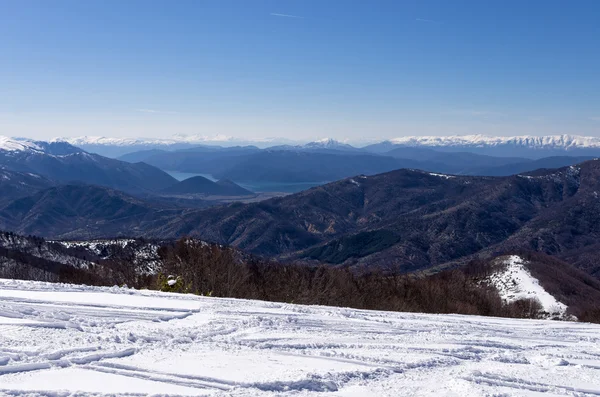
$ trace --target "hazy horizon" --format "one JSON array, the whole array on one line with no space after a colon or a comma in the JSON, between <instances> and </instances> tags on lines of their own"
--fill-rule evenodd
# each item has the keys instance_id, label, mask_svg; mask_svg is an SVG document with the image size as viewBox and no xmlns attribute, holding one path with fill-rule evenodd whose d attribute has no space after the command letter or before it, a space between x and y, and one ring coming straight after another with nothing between
<instances>
[{"instance_id":1,"label":"hazy horizon","mask_svg":"<svg viewBox=\"0 0 600 397\"><path fill-rule=\"evenodd\" d=\"M0 135L46 140L57 137L100 136L138 138L168 138L174 135L226 136L242 142L268 138L304 142L329 137L356 145L404 136L488 135L492 136L561 135L600 136L600 52L593 50L600 47L600 2L582 1L567 5L560 1L508 1L494 4L475 1L446 2L441 0L418 2L379 1L374 4L338 1L244 1L222 0L188 1L53 1L25 0L0 3L0 89Z\"/></svg>"}]
</instances>

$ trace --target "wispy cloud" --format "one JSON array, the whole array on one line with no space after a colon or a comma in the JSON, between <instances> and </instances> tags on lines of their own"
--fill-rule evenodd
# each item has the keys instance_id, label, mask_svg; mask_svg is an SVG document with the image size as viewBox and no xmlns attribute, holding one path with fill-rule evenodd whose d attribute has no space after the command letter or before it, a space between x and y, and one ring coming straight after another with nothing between
<instances>
[{"instance_id":1,"label":"wispy cloud","mask_svg":"<svg viewBox=\"0 0 600 397\"><path fill-rule=\"evenodd\" d=\"M304 17L300 16L293 15L289 14L275 13L270 13L271 16L280 17L289 18L304 19Z\"/></svg>"},{"instance_id":2,"label":"wispy cloud","mask_svg":"<svg viewBox=\"0 0 600 397\"><path fill-rule=\"evenodd\" d=\"M138 108L140 109L135 109L136 112L146 113L157 114L179 114L179 112L171 111L164 111L160 110L143 108Z\"/></svg>"},{"instance_id":3,"label":"wispy cloud","mask_svg":"<svg viewBox=\"0 0 600 397\"><path fill-rule=\"evenodd\" d=\"M600 116L596 117L598 116L592 116L594 117L589 117L590 120L600 122Z\"/></svg>"},{"instance_id":4,"label":"wispy cloud","mask_svg":"<svg viewBox=\"0 0 600 397\"><path fill-rule=\"evenodd\" d=\"M429 23L436 23L436 21L435 20L420 18L419 18L414 19L418 22Z\"/></svg>"}]
</instances>

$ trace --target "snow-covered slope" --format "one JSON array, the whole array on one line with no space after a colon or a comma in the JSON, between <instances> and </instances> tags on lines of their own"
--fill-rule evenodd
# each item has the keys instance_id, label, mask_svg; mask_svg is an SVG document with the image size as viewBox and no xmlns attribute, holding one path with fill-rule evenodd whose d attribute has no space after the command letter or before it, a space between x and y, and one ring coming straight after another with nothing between
<instances>
[{"instance_id":1,"label":"snow-covered slope","mask_svg":"<svg viewBox=\"0 0 600 397\"><path fill-rule=\"evenodd\" d=\"M166 146L184 143L194 144L216 142L226 142L232 140L232 138L224 135L211 136L189 135L175 135L171 138L122 138L98 136L87 136L60 138L54 138L52 142L67 142L75 146L94 145L123 146L140 146L147 145Z\"/></svg>"},{"instance_id":2,"label":"snow-covered slope","mask_svg":"<svg viewBox=\"0 0 600 397\"><path fill-rule=\"evenodd\" d=\"M559 301L545 290L537 279L531 275L526 266L526 261L522 258L516 255L512 255L500 260L502 263L501 270L490 276L490 282L495 286L503 300L508 303L523 299L535 299L540 302L543 311L547 313L551 317L558 317L562 318L566 317L567 306Z\"/></svg>"},{"instance_id":3,"label":"snow-covered slope","mask_svg":"<svg viewBox=\"0 0 600 397\"><path fill-rule=\"evenodd\" d=\"M289 304L212 298L113 288L102 288L4 280L0 280L0 395L21 396L128 395L219 396L515 396L553 395L590 396L600 394L600 326L580 323L504 319L451 315L430 315L353 310L343 308L300 306Z\"/></svg>"},{"instance_id":4,"label":"snow-covered slope","mask_svg":"<svg viewBox=\"0 0 600 397\"><path fill-rule=\"evenodd\" d=\"M340 150L358 150L350 145L331 138L325 138L317 141L310 142L304 145L303 148L308 149L319 149Z\"/></svg>"},{"instance_id":5,"label":"snow-covered slope","mask_svg":"<svg viewBox=\"0 0 600 397\"><path fill-rule=\"evenodd\" d=\"M443 146L448 147L456 146L469 147L479 147L508 145L528 147L533 149L538 148L558 148L562 149L581 148L600 148L600 138L570 135L536 136L505 136L466 135L462 136L410 136L391 139L390 142L397 145L412 146L441 147Z\"/></svg>"},{"instance_id":6,"label":"snow-covered slope","mask_svg":"<svg viewBox=\"0 0 600 397\"><path fill-rule=\"evenodd\" d=\"M161 260L157 250L161 247L158 242L148 242L143 240L133 239L95 239L97 240L77 241L58 241L52 242L67 248L80 248L92 253L102 260L117 258L123 259L127 258L136 265L136 269L143 274L155 274L157 269L161 264Z\"/></svg>"},{"instance_id":7,"label":"snow-covered slope","mask_svg":"<svg viewBox=\"0 0 600 397\"><path fill-rule=\"evenodd\" d=\"M4 136L0 136L0 150L4 151L13 152L32 150L37 151L42 151L41 147L32 141L22 140L18 140Z\"/></svg>"}]
</instances>

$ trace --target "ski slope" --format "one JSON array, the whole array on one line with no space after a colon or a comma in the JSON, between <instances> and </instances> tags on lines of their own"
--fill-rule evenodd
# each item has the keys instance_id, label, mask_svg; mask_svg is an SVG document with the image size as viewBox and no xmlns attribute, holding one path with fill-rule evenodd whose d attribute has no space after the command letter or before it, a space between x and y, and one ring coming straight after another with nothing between
<instances>
[{"instance_id":1,"label":"ski slope","mask_svg":"<svg viewBox=\"0 0 600 397\"><path fill-rule=\"evenodd\" d=\"M582 323L504 319L470 316L397 313L201 297L117 288L100 288L7 280L0 280L0 396L62 396L145 395L193 396L516 396L600 396L600 326Z\"/></svg>"}]
</instances>

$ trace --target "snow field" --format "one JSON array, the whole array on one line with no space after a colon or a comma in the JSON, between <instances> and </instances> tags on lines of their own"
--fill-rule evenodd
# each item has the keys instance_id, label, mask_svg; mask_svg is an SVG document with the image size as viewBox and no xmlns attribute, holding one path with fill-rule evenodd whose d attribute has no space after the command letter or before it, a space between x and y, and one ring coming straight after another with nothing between
<instances>
[{"instance_id":1,"label":"snow field","mask_svg":"<svg viewBox=\"0 0 600 397\"><path fill-rule=\"evenodd\" d=\"M600 326L582 323L491 318L471 316L396 313L242 300L211 298L118 288L103 288L7 280L0 280L0 395L19 396L81 396L134 395L197 396L511 396L600 396Z\"/></svg>"},{"instance_id":2,"label":"snow field","mask_svg":"<svg viewBox=\"0 0 600 397\"><path fill-rule=\"evenodd\" d=\"M490 281L497 289L501 297L504 301L509 303L521 299L537 299L542 306L543 310L551 315L566 316L567 306L560 302L544 289L536 278L532 276L527 268L524 260L520 257L516 255L510 255L503 262L506 267L501 271L491 277Z\"/></svg>"}]
</instances>

